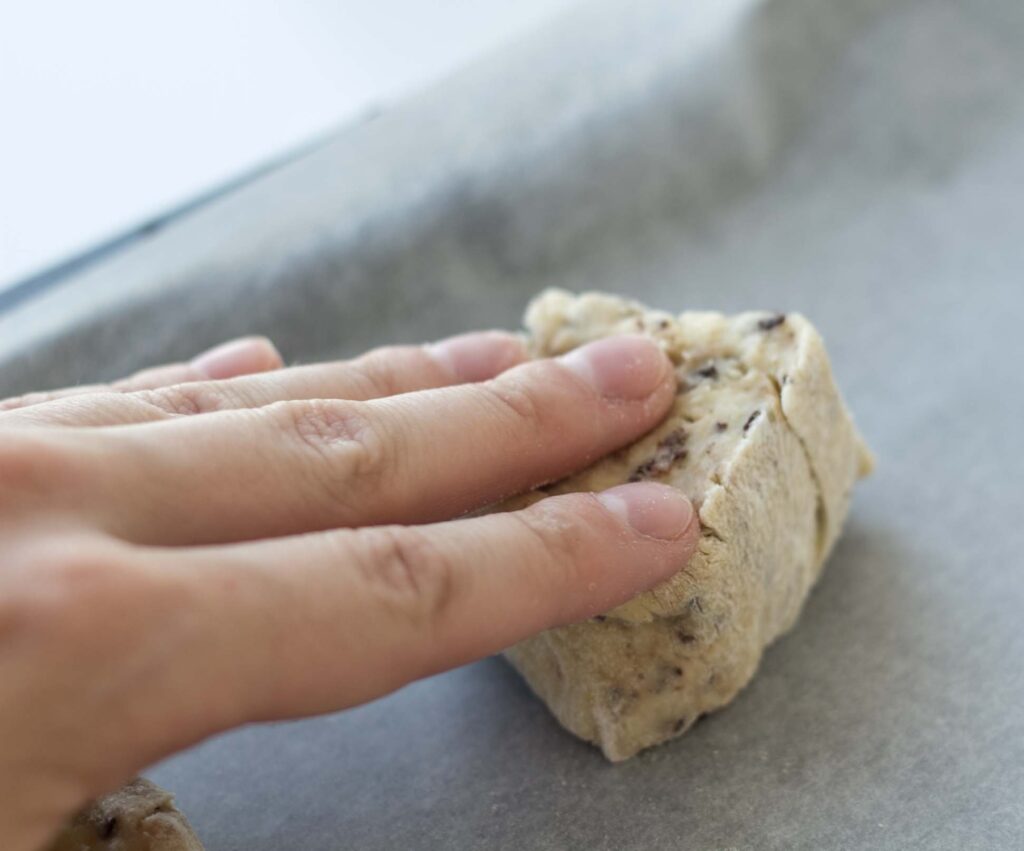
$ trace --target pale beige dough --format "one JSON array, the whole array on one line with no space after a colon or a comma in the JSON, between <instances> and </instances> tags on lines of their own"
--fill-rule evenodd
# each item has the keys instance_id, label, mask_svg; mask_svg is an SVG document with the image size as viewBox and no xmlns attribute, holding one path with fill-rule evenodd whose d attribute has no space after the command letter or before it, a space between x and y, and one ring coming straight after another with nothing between
<instances>
[{"instance_id":1,"label":"pale beige dough","mask_svg":"<svg viewBox=\"0 0 1024 851\"><path fill-rule=\"evenodd\" d=\"M115 792L96 800L72 819L46 851L203 851L203 847L182 813L174 805L173 795L147 780L138 778Z\"/></svg>"},{"instance_id":2,"label":"pale beige dough","mask_svg":"<svg viewBox=\"0 0 1024 851\"><path fill-rule=\"evenodd\" d=\"M498 510L516 509L549 494L600 490L632 480L647 479L675 485L695 502L703 529L698 551L686 569L664 584L601 617L541 634L510 649L505 655L568 730L600 746L607 758L618 761L684 732L702 715L728 704L753 676L765 647L792 626L841 529L855 480L869 472L873 463L838 393L820 335L803 316L754 312L729 316L695 311L674 316L611 296L547 290L532 302L525 317L533 356L555 356L592 340L618 333L643 333L655 339L677 366L678 391L672 410L660 426L640 440L574 476L502 504Z\"/></svg>"}]
</instances>

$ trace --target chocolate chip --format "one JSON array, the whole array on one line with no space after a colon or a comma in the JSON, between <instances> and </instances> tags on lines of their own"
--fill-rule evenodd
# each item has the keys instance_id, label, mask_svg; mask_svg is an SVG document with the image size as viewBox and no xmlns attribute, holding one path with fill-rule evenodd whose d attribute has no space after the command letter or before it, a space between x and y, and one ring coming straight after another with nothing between
<instances>
[{"instance_id":1,"label":"chocolate chip","mask_svg":"<svg viewBox=\"0 0 1024 851\"><path fill-rule=\"evenodd\" d=\"M109 817L97 830L100 839L107 839L111 838L116 834L118 827L118 821L116 817Z\"/></svg>"},{"instance_id":2,"label":"chocolate chip","mask_svg":"<svg viewBox=\"0 0 1024 851\"><path fill-rule=\"evenodd\" d=\"M696 371L696 375L713 380L717 379L719 375L716 367L713 363Z\"/></svg>"},{"instance_id":3,"label":"chocolate chip","mask_svg":"<svg viewBox=\"0 0 1024 851\"><path fill-rule=\"evenodd\" d=\"M673 666L671 670L675 676L680 677L683 675L683 669L677 666Z\"/></svg>"},{"instance_id":4,"label":"chocolate chip","mask_svg":"<svg viewBox=\"0 0 1024 851\"><path fill-rule=\"evenodd\" d=\"M658 328L662 330L667 329L671 323L666 319L660 319L658 322Z\"/></svg>"},{"instance_id":5,"label":"chocolate chip","mask_svg":"<svg viewBox=\"0 0 1024 851\"><path fill-rule=\"evenodd\" d=\"M745 423L743 427L743 433L746 434L755 421L759 418L761 414L761 410L755 410L749 417Z\"/></svg>"},{"instance_id":6,"label":"chocolate chip","mask_svg":"<svg viewBox=\"0 0 1024 851\"><path fill-rule=\"evenodd\" d=\"M716 430L719 432L724 432L728 427L727 423L719 421L720 422L716 422Z\"/></svg>"},{"instance_id":7,"label":"chocolate chip","mask_svg":"<svg viewBox=\"0 0 1024 851\"><path fill-rule=\"evenodd\" d=\"M594 616L593 620L597 622L605 622L607 619L607 617L603 615L598 615Z\"/></svg>"},{"instance_id":8,"label":"chocolate chip","mask_svg":"<svg viewBox=\"0 0 1024 851\"><path fill-rule=\"evenodd\" d=\"M640 481L656 475L661 475L669 471L674 463L687 457L688 451L685 447L688 435L684 429L677 428L664 437L658 444L653 455L640 465L636 469L629 478L630 483Z\"/></svg>"},{"instance_id":9,"label":"chocolate chip","mask_svg":"<svg viewBox=\"0 0 1024 851\"><path fill-rule=\"evenodd\" d=\"M681 643L685 644L689 644L695 642L696 638L691 634L686 633L681 630L676 631L676 636Z\"/></svg>"},{"instance_id":10,"label":"chocolate chip","mask_svg":"<svg viewBox=\"0 0 1024 851\"><path fill-rule=\"evenodd\" d=\"M786 319L785 314L777 313L772 316L759 320L758 324L758 328L763 331L769 331L782 324Z\"/></svg>"}]
</instances>

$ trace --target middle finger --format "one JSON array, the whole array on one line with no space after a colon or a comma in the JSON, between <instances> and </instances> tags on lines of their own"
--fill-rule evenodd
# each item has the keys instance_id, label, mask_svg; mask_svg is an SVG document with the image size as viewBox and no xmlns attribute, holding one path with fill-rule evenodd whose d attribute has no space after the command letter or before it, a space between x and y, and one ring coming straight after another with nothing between
<instances>
[{"instance_id":1,"label":"middle finger","mask_svg":"<svg viewBox=\"0 0 1024 851\"><path fill-rule=\"evenodd\" d=\"M428 522L457 515L565 475L636 438L657 424L670 407L675 385L670 362L651 341L636 336L599 341L559 359L526 363L486 383L422 391L366 402L323 400L278 403L264 408L91 432L96 439L81 457L80 481L89 483L93 498L80 500L78 508L105 529L125 539L150 544L214 543L277 536L344 526Z\"/></svg>"}]
</instances>

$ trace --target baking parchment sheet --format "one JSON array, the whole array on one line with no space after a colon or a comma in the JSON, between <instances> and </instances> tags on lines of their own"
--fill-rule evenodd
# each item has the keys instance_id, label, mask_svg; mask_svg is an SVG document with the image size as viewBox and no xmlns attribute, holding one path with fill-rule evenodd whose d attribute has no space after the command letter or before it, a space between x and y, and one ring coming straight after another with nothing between
<instances>
[{"instance_id":1,"label":"baking parchment sheet","mask_svg":"<svg viewBox=\"0 0 1024 851\"><path fill-rule=\"evenodd\" d=\"M826 337L840 385L879 462L876 474L858 488L849 526L796 628L768 651L759 675L729 708L702 721L685 737L616 767L562 731L504 663L492 659L414 685L370 706L315 720L247 729L210 741L155 768L152 778L173 789L211 851L390 849L1010 848L1024 845L1024 133L1024 5L1017 0L704 0L597 1L416 97L389 107L283 168L165 227L0 317L0 394L116 375L145 364L185 356L235 333L268 332L291 359L306 361L483 326L516 327L525 300L545 285L624 292L663 309L800 310Z\"/></svg>"}]
</instances>

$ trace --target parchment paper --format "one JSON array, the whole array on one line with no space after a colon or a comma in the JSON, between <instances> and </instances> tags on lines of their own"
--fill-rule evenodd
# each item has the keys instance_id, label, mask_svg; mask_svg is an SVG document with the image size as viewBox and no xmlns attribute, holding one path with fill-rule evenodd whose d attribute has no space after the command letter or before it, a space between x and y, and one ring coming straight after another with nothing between
<instances>
[{"instance_id":1,"label":"parchment paper","mask_svg":"<svg viewBox=\"0 0 1024 851\"><path fill-rule=\"evenodd\" d=\"M878 473L858 489L850 525L796 628L769 651L759 675L734 704L677 741L615 767L561 730L504 664L493 659L425 681L370 706L318 720L248 729L214 740L155 768L152 778L173 789L211 851L390 849L1010 848L1024 845L1024 452L1024 5L1017 0L737 0L596 2L429 91L354 127L298 161L167 226L0 317L0 394L121 374L142 365L190 354L233 333L269 332L291 359L307 361L482 326L516 327L525 300L547 284L636 295L656 307L800 310L824 331L843 392L879 460Z\"/></svg>"}]
</instances>

